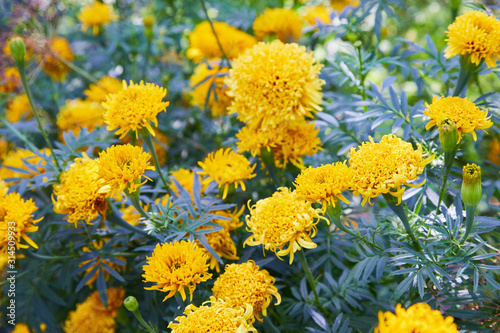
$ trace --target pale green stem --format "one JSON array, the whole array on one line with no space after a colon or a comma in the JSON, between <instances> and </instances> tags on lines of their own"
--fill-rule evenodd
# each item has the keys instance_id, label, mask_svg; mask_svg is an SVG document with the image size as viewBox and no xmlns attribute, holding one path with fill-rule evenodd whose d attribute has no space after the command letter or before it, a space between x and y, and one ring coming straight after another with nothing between
<instances>
[{"instance_id":1,"label":"pale green stem","mask_svg":"<svg viewBox=\"0 0 500 333\"><path fill-rule=\"evenodd\" d=\"M168 183L164 177L162 173L161 167L153 144L151 134L146 130L142 130L138 133L142 136L145 141L146 146L147 146L150 153L152 154L156 170L166 190L168 191L169 189Z\"/></svg>"},{"instance_id":2,"label":"pale green stem","mask_svg":"<svg viewBox=\"0 0 500 333\"><path fill-rule=\"evenodd\" d=\"M466 212L466 228L465 233L461 240L460 244L463 244L467 239L469 235L472 230L474 219L476 208L476 206L467 205L465 206Z\"/></svg>"}]
</instances>

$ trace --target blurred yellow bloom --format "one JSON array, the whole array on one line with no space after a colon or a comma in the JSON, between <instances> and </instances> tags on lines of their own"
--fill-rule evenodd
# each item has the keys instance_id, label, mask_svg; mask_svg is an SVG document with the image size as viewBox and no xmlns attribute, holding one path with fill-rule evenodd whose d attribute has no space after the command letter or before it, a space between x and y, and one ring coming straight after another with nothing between
<instances>
[{"instance_id":1,"label":"blurred yellow bloom","mask_svg":"<svg viewBox=\"0 0 500 333\"><path fill-rule=\"evenodd\" d=\"M22 84L20 77L19 71L18 71L17 67L7 67L2 74L0 78L0 92L3 93L11 93L15 91L20 88L21 88Z\"/></svg>"},{"instance_id":2,"label":"blurred yellow bloom","mask_svg":"<svg viewBox=\"0 0 500 333\"><path fill-rule=\"evenodd\" d=\"M225 76L227 78L229 67L220 68L218 64L212 63L208 65L205 63L200 63L195 69L193 74L190 79L190 85L192 90L190 94L192 98L192 104L203 109L207 106L211 111L212 117L220 117L226 113L226 109L231 103L231 98L226 94L227 88L224 83Z\"/></svg>"},{"instance_id":3,"label":"blurred yellow bloom","mask_svg":"<svg viewBox=\"0 0 500 333\"><path fill-rule=\"evenodd\" d=\"M244 192L247 188L242 180L252 179L257 175L252 172L255 170L256 164L252 166L246 157L236 153L230 148L226 149L222 148L217 151L208 155L202 162L198 162L199 166L204 170L198 173L200 175L207 175L208 177L203 180L203 184L208 184L213 181L216 181L220 188L224 187L224 189L222 198L225 199L227 195L230 185L233 185L236 190L239 184Z\"/></svg>"},{"instance_id":4,"label":"blurred yellow bloom","mask_svg":"<svg viewBox=\"0 0 500 333\"><path fill-rule=\"evenodd\" d=\"M10 151L6 154L2 163L0 166L0 179L15 178L31 178L36 175L45 172L45 168L43 166L39 166L35 167L35 165L43 165L47 162L41 157L28 150L20 148L17 149ZM12 167L25 170L29 174L16 171L12 170L6 167ZM17 183L18 181L7 182L10 185ZM45 150L41 150L41 154L46 155ZM38 173L31 169L34 168L38 169ZM31 167L27 167L28 164Z\"/></svg>"},{"instance_id":5,"label":"blurred yellow bloom","mask_svg":"<svg viewBox=\"0 0 500 333\"><path fill-rule=\"evenodd\" d=\"M409 181L415 180L418 175L422 173L426 164L433 160L434 156L424 158L421 145L417 143L417 150L414 150L412 144L404 141L391 134L382 137L380 143L375 143L372 137L369 137L370 141L364 143L356 148L351 148L349 161L350 169L352 173L351 184L351 189L355 196L360 195L363 197L362 206L368 201L371 205L370 199L374 198L382 194L389 194L398 198L398 205L400 202L405 190L404 185L412 187L417 187L422 185L425 181L420 184L410 184Z\"/></svg>"},{"instance_id":6,"label":"blurred yellow bloom","mask_svg":"<svg viewBox=\"0 0 500 333\"><path fill-rule=\"evenodd\" d=\"M500 141L496 138L494 138L494 139L490 141L489 148L489 150L487 158L488 160L495 164L500 165Z\"/></svg>"},{"instance_id":7,"label":"blurred yellow bloom","mask_svg":"<svg viewBox=\"0 0 500 333\"><path fill-rule=\"evenodd\" d=\"M478 66L484 61L488 67L496 67L497 59L500 59L500 22L493 14L489 15L485 12L477 10L467 12L460 16L456 17L454 22L448 27L447 36L448 47L445 50L445 57L450 58L459 55L468 56L471 62Z\"/></svg>"},{"instance_id":8,"label":"blurred yellow bloom","mask_svg":"<svg viewBox=\"0 0 500 333\"><path fill-rule=\"evenodd\" d=\"M10 122L13 123L17 122L24 118L26 120L31 119L33 115L29 101L29 100L26 94L22 94L11 99L8 103L5 115L5 119Z\"/></svg>"},{"instance_id":9,"label":"blurred yellow bloom","mask_svg":"<svg viewBox=\"0 0 500 333\"><path fill-rule=\"evenodd\" d=\"M67 65L62 62L59 58L66 60L67 62L71 62L74 60L74 56L70 46L68 42L65 38L59 37L55 37L48 41L47 50L42 51L41 60L41 66L44 71L52 80L57 81L64 81L67 75L71 70Z\"/></svg>"},{"instance_id":10,"label":"blurred yellow bloom","mask_svg":"<svg viewBox=\"0 0 500 333\"><path fill-rule=\"evenodd\" d=\"M97 103L77 98L73 100L67 100L65 104L61 107L57 116L57 125L62 132L70 131L77 136L82 128L87 128L89 131L93 131L96 127L102 126L104 124L102 107Z\"/></svg>"},{"instance_id":11,"label":"blurred yellow bloom","mask_svg":"<svg viewBox=\"0 0 500 333\"><path fill-rule=\"evenodd\" d=\"M118 17L113 11L113 6L97 1L94 2L94 3L84 6L78 14L78 18L82 25L81 30L84 31L88 30L89 27L93 27L92 28L93 35L97 35L101 26L104 25L108 25L111 21L119 19Z\"/></svg>"},{"instance_id":12,"label":"blurred yellow bloom","mask_svg":"<svg viewBox=\"0 0 500 333\"><path fill-rule=\"evenodd\" d=\"M170 322L168 328L172 329L171 333L180 333L203 332L218 333L233 332L237 333L258 332L252 325L252 307L247 304L243 307L235 307L229 302L225 300L217 300L212 296L209 301L205 302L199 308L190 303L184 310L184 316L179 316L175 318L176 322Z\"/></svg>"},{"instance_id":13,"label":"blurred yellow bloom","mask_svg":"<svg viewBox=\"0 0 500 333\"><path fill-rule=\"evenodd\" d=\"M87 100L90 101L100 103L105 102L108 94L114 94L118 92L123 89L123 83L118 79L107 76L103 76L98 82L97 84L90 84L88 89L83 92L87 96Z\"/></svg>"},{"instance_id":14,"label":"blurred yellow bloom","mask_svg":"<svg viewBox=\"0 0 500 333\"><path fill-rule=\"evenodd\" d=\"M8 192L9 188L5 182L4 180L0 179L0 198L5 196Z\"/></svg>"},{"instance_id":15,"label":"blurred yellow bloom","mask_svg":"<svg viewBox=\"0 0 500 333\"><path fill-rule=\"evenodd\" d=\"M331 13L331 9L321 5L317 6L311 6L313 5L305 7L303 15L304 19L311 25L318 25L318 21L322 24L329 24L331 21L330 17Z\"/></svg>"},{"instance_id":16,"label":"blurred yellow bloom","mask_svg":"<svg viewBox=\"0 0 500 333\"><path fill-rule=\"evenodd\" d=\"M135 207L131 205L127 205L119 209L122 214L122 217L125 221L134 226L137 226L142 216L141 215L135 208Z\"/></svg>"},{"instance_id":17,"label":"blurred yellow bloom","mask_svg":"<svg viewBox=\"0 0 500 333\"><path fill-rule=\"evenodd\" d=\"M128 86L123 80L123 89L116 93L107 96L107 101L102 103L104 110L104 119L109 131L119 128L114 134L119 135L121 140L130 130L137 131L145 127L153 137L155 134L150 122L152 122L156 128L158 124L156 116L161 112L163 112L170 102L161 102L167 93L166 89L157 86L151 83L145 83L142 81L138 84L134 84L131 80Z\"/></svg>"},{"instance_id":18,"label":"blurred yellow bloom","mask_svg":"<svg viewBox=\"0 0 500 333\"><path fill-rule=\"evenodd\" d=\"M260 321L262 321L261 312L263 316L267 316L267 308L271 303L273 296L276 298L276 305L281 304L281 297L277 289L274 285L275 279L269 274L267 270L260 270L260 268L254 261L250 260L247 263L235 264L226 265L224 273L218 277L214 284L212 291L215 298L220 299L224 299L229 298L234 306L245 306L246 303L253 307L253 315Z\"/></svg>"},{"instance_id":19,"label":"blurred yellow bloom","mask_svg":"<svg viewBox=\"0 0 500 333\"><path fill-rule=\"evenodd\" d=\"M247 230L253 234L243 244L253 246L262 245L263 249L270 250L274 252L280 258L289 254L290 258L289 263L293 262L295 252L303 248L311 249L317 246L311 241L317 231L316 225L319 220L324 220L328 223L327 219L323 217L321 209L316 209L312 208L311 203L299 198L295 192L291 192L288 188L281 187L271 197L257 201L256 204L250 207L250 215L246 216Z\"/></svg>"},{"instance_id":20,"label":"blurred yellow bloom","mask_svg":"<svg viewBox=\"0 0 500 333\"><path fill-rule=\"evenodd\" d=\"M313 58L312 53L308 53L305 47L294 44L285 44L276 40L270 43L259 43L233 62L229 77L225 81L229 88L228 94L234 99L228 110L230 114L237 113L240 120L253 128L259 127L263 130L280 126L283 122L296 122L313 117L313 114L321 109L322 97L321 89L324 83L319 77L322 66Z\"/></svg>"},{"instance_id":21,"label":"blurred yellow bloom","mask_svg":"<svg viewBox=\"0 0 500 333\"><path fill-rule=\"evenodd\" d=\"M425 303L416 303L405 310L399 303L396 307L395 314L389 311L385 312L379 311L378 317L379 319L379 325L375 328L374 333L392 333L396 332L401 333L416 333L420 332L424 333L458 333L457 325L453 323L454 319L450 316L444 318L440 311L431 309L429 305Z\"/></svg>"},{"instance_id":22,"label":"blurred yellow bloom","mask_svg":"<svg viewBox=\"0 0 500 333\"><path fill-rule=\"evenodd\" d=\"M192 198L193 192L194 178L195 176L199 178L201 185L201 176L197 173L192 170L187 169L183 168L178 169L180 170L170 172L171 176L173 176L186 191L188 191ZM172 190L179 196L181 196L174 182L172 180L170 186ZM201 186L201 195L205 191L208 186L207 184Z\"/></svg>"},{"instance_id":23,"label":"blurred yellow bloom","mask_svg":"<svg viewBox=\"0 0 500 333\"><path fill-rule=\"evenodd\" d=\"M31 333L31 331L27 325L22 323L16 323L15 326L14 330L11 331L11 333Z\"/></svg>"},{"instance_id":24,"label":"blurred yellow bloom","mask_svg":"<svg viewBox=\"0 0 500 333\"><path fill-rule=\"evenodd\" d=\"M426 109L423 113L430 118L425 120L430 120L426 125L426 129L429 129L436 125L441 129L441 124L444 119L449 118L455 122L459 136L458 144L464 133L471 133L475 141L477 140L477 136L474 130L482 129L486 129L492 126L494 124L490 121L491 116L487 116L489 110L481 111L469 98L451 97L443 97L439 98L434 95L431 105L425 103Z\"/></svg>"},{"instance_id":25,"label":"blurred yellow bloom","mask_svg":"<svg viewBox=\"0 0 500 333\"><path fill-rule=\"evenodd\" d=\"M339 12L346 8L347 6L356 7L360 5L360 1L358 0L330 0L330 4L333 9Z\"/></svg>"},{"instance_id":26,"label":"blurred yellow bloom","mask_svg":"<svg viewBox=\"0 0 500 333\"><path fill-rule=\"evenodd\" d=\"M208 21L203 21L195 27L188 37L190 46L186 53L187 57L195 62L199 62L203 59L219 59L223 57L221 50L210 25ZM223 22L213 21L214 28L225 54L231 60L238 57L245 49L250 48L258 42L254 37Z\"/></svg>"},{"instance_id":27,"label":"blurred yellow bloom","mask_svg":"<svg viewBox=\"0 0 500 333\"><path fill-rule=\"evenodd\" d=\"M293 9L277 8L268 8L254 20L253 26L254 34L260 42L269 36L276 36L281 41L285 43L298 42L301 36L303 23L300 17Z\"/></svg>"},{"instance_id":28,"label":"blurred yellow bloom","mask_svg":"<svg viewBox=\"0 0 500 333\"><path fill-rule=\"evenodd\" d=\"M144 272L144 282L152 282L157 284L150 287L145 287L146 290L157 290L168 293L163 301L173 296L178 290L183 300L186 299L185 287L187 287L191 299L197 284L206 281L211 278L212 274L208 273L209 259L204 250L190 241L181 240L180 242L157 244L155 249L151 257L147 257L147 264L143 266Z\"/></svg>"}]
</instances>

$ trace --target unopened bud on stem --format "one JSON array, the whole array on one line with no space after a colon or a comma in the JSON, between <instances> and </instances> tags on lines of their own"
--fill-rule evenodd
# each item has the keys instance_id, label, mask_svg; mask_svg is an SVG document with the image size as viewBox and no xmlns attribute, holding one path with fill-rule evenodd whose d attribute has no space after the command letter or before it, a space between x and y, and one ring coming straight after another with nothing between
<instances>
[{"instance_id":1,"label":"unopened bud on stem","mask_svg":"<svg viewBox=\"0 0 500 333\"><path fill-rule=\"evenodd\" d=\"M480 201L482 193L481 184L481 168L475 164L468 164L463 167L463 181L461 189L462 200L466 206L472 206L476 207Z\"/></svg>"},{"instance_id":2,"label":"unopened bud on stem","mask_svg":"<svg viewBox=\"0 0 500 333\"><path fill-rule=\"evenodd\" d=\"M26 47L24 42L22 38L18 37L14 37L10 42L10 44L9 44L12 57L14 58L16 62L20 63L24 62L25 57L26 53Z\"/></svg>"},{"instance_id":3,"label":"unopened bud on stem","mask_svg":"<svg viewBox=\"0 0 500 333\"><path fill-rule=\"evenodd\" d=\"M459 138L457 128L455 123L449 118L445 118L441 123L439 136L441 144L445 152L452 152L457 145Z\"/></svg>"}]
</instances>

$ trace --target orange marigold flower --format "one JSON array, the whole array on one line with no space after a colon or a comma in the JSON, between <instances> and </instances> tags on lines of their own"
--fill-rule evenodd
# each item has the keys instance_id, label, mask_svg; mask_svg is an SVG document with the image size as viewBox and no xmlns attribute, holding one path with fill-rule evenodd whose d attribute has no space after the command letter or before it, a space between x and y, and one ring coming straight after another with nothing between
<instances>
[{"instance_id":1,"label":"orange marigold flower","mask_svg":"<svg viewBox=\"0 0 500 333\"><path fill-rule=\"evenodd\" d=\"M421 145L418 143L416 151L411 144L391 134L382 137L380 143L375 143L371 137L369 142L365 142L356 148L351 148L349 162L350 169L352 173L351 184L351 189L355 196L360 195L363 197L362 206L368 201L371 205L370 199L378 196L381 194L390 194L398 199L398 205L400 202L405 190L404 185L412 187L417 187L422 185L425 181L420 184L410 184L409 181L415 180L418 175L422 173L426 164L433 160L434 156L424 158Z\"/></svg>"},{"instance_id":2,"label":"orange marigold flower","mask_svg":"<svg viewBox=\"0 0 500 333\"><path fill-rule=\"evenodd\" d=\"M448 333L458 333L457 325L453 323L454 319L450 316L444 318L440 311L431 309L429 305L425 303L417 303L404 310L400 303L396 307L395 314L389 311L385 312L379 311L378 317L379 319L379 324L375 329L374 333L391 333L395 332L408 333L412 332L439 333L445 332Z\"/></svg>"},{"instance_id":3,"label":"orange marigold flower","mask_svg":"<svg viewBox=\"0 0 500 333\"><path fill-rule=\"evenodd\" d=\"M247 263L235 264L226 265L224 273L218 277L214 284L212 291L215 298L222 299L229 298L234 306L243 306L246 304L252 305L254 316L260 321L262 321L261 312L263 316L267 316L267 309L272 300L273 296L276 298L276 305L281 304L281 297L277 289L274 285L275 279L269 274L267 270L260 270L260 268L254 261L250 260Z\"/></svg>"},{"instance_id":4,"label":"orange marigold flower","mask_svg":"<svg viewBox=\"0 0 500 333\"><path fill-rule=\"evenodd\" d=\"M267 36L276 36L281 41L285 43L296 42L300 39L303 24L300 17L293 9L277 8L267 8L264 12L256 18L253 24L253 28L255 35L260 42Z\"/></svg>"},{"instance_id":5,"label":"orange marigold flower","mask_svg":"<svg viewBox=\"0 0 500 333\"><path fill-rule=\"evenodd\" d=\"M22 94L11 99L8 104L5 114L5 119L10 122L13 123L17 122L24 118L25 120L31 119L32 115L32 110L30 105L29 100L26 94Z\"/></svg>"},{"instance_id":6,"label":"orange marigold flower","mask_svg":"<svg viewBox=\"0 0 500 333\"><path fill-rule=\"evenodd\" d=\"M158 126L157 115L164 110L169 104L169 102L161 102L167 93L167 90L151 83L140 82L140 84L134 84L131 80L129 86L123 80L123 89L116 93L107 96L107 101L102 103L105 110L104 115L104 119L108 130L119 129L114 133L120 136L121 140L130 130L137 131L145 127L154 137L155 133L150 123L151 121L156 128Z\"/></svg>"},{"instance_id":7,"label":"orange marigold flower","mask_svg":"<svg viewBox=\"0 0 500 333\"><path fill-rule=\"evenodd\" d=\"M42 62L42 68L47 75L54 81L64 81L67 75L71 70L66 64L62 62L59 58L66 60L67 62L71 62L74 60L74 56L70 46L68 42L65 38L59 37L55 37L48 41L48 49L43 53Z\"/></svg>"},{"instance_id":8,"label":"orange marigold flower","mask_svg":"<svg viewBox=\"0 0 500 333\"><path fill-rule=\"evenodd\" d=\"M463 133L471 133L475 141L477 140L477 136L474 130L482 129L486 129L492 126L494 124L490 121L491 116L487 116L489 110L481 111L469 98L451 97L445 97L439 98L434 95L431 105L425 103L426 109L424 113L430 120L426 125L426 129L429 129L436 125L441 129L442 121L447 118L450 118L455 123L459 135L459 139L457 143L461 140Z\"/></svg>"},{"instance_id":9,"label":"orange marigold flower","mask_svg":"<svg viewBox=\"0 0 500 333\"><path fill-rule=\"evenodd\" d=\"M234 184L236 190L239 184L244 192L246 188L243 180L251 179L257 175L252 173L256 167L256 163L252 166L246 157L236 153L230 148L226 149L222 148L217 151L208 155L203 162L198 162L199 166L204 170L198 173L200 175L207 175L208 177L203 180L203 184L208 184L212 181L216 181L220 188L224 186L224 190L222 198L225 199L227 195L230 185Z\"/></svg>"},{"instance_id":10,"label":"orange marigold flower","mask_svg":"<svg viewBox=\"0 0 500 333\"><path fill-rule=\"evenodd\" d=\"M88 30L89 27L93 27L92 28L93 35L98 35L101 25L107 25L113 20L117 20L118 16L113 12L113 6L96 1L91 4L84 6L78 14L78 18L82 25L81 30L84 31Z\"/></svg>"},{"instance_id":11,"label":"orange marigold flower","mask_svg":"<svg viewBox=\"0 0 500 333\"><path fill-rule=\"evenodd\" d=\"M185 287L187 287L191 298L197 284L206 281L211 278L212 274L208 273L208 265L209 258L204 251L195 244L190 241L181 240L180 242L157 244L155 249L151 257L147 257L147 264L143 266L144 272L144 282L152 282L157 284L150 287L145 287L146 290L157 290L168 293L163 301L173 296L178 290L184 301L186 298Z\"/></svg>"},{"instance_id":12,"label":"orange marigold flower","mask_svg":"<svg viewBox=\"0 0 500 333\"><path fill-rule=\"evenodd\" d=\"M17 67L7 67L4 71L2 76L0 78L0 82L2 82L2 84L0 84L0 92L5 93L11 93L21 88L22 84L19 73Z\"/></svg>"},{"instance_id":13,"label":"orange marigold flower","mask_svg":"<svg viewBox=\"0 0 500 333\"><path fill-rule=\"evenodd\" d=\"M99 104L87 100L85 101L78 98L73 100L67 100L65 104L61 107L57 116L57 125L62 132L70 131L77 136L82 128L86 128L92 132L95 128L104 124L102 109Z\"/></svg>"},{"instance_id":14,"label":"orange marigold flower","mask_svg":"<svg viewBox=\"0 0 500 333\"><path fill-rule=\"evenodd\" d=\"M123 85L120 80L112 77L107 76L103 76L98 82L97 84L90 84L88 89L83 92L87 96L87 100L90 101L100 103L105 102L108 94L114 94L118 92L123 89Z\"/></svg>"},{"instance_id":15,"label":"orange marigold flower","mask_svg":"<svg viewBox=\"0 0 500 333\"><path fill-rule=\"evenodd\" d=\"M302 248L315 248L316 244L311 241L317 231L316 225L320 219L330 223L327 219L323 217L321 209L316 209L312 208L311 203L298 197L296 193L291 191L287 188L282 187L270 197L265 199L260 200L254 205L250 207L250 215L246 216L247 230L253 234L243 244L253 246L262 245L264 249L273 251L281 260L281 257L290 254L290 265L293 261L294 257L294 253Z\"/></svg>"}]
</instances>

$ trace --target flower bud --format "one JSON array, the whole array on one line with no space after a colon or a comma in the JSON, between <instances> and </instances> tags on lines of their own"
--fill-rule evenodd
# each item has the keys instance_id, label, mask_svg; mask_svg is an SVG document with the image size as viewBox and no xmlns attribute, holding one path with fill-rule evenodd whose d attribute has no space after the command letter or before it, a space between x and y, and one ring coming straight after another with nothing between
<instances>
[{"instance_id":1,"label":"flower bud","mask_svg":"<svg viewBox=\"0 0 500 333\"><path fill-rule=\"evenodd\" d=\"M482 193L481 184L481 168L475 164L468 164L463 167L463 181L461 189L462 200L466 206L472 206L476 207L480 201Z\"/></svg>"},{"instance_id":2,"label":"flower bud","mask_svg":"<svg viewBox=\"0 0 500 333\"><path fill-rule=\"evenodd\" d=\"M138 310L139 309L139 305L136 298L133 296L128 296L124 301L123 303L127 310L131 311L129 312L134 312Z\"/></svg>"},{"instance_id":3,"label":"flower bud","mask_svg":"<svg viewBox=\"0 0 500 333\"><path fill-rule=\"evenodd\" d=\"M16 62L24 62L25 57L26 53L26 47L24 42L22 38L18 37L13 37L15 38L12 38L9 45L10 45L10 49L12 57L14 58Z\"/></svg>"},{"instance_id":4,"label":"flower bud","mask_svg":"<svg viewBox=\"0 0 500 333\"><path fill-rule=\"evenodd\" d=\"M148 15L143 17L144 31L147 40L152 41L154 37L153 27L154 21L154 17L150 15Z\"/></svg>"},{"instance_id":5,"label":"flower bud","mask_svg":"<svg viewBox=\"0 0 500 333\"><path fill-rule=\"evenodd\" d=\"M457 128L455 123L449 118L445 118L441 123L439 137L442 146L445 152L450 152L454 150L459 140Z\"/></svg>"}]
</instances>

